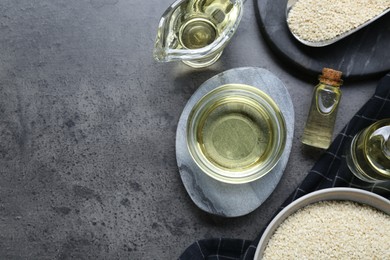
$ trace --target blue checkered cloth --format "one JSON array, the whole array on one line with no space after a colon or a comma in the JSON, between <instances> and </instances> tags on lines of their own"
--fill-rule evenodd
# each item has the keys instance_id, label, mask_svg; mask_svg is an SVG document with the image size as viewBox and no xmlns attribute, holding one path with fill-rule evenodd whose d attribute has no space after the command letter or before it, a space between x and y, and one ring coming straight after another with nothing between
<instances>
[{"instance_id":1,"label":"blue checkered cloth","mask_svg":"<svg viewBox=\"0 0 390 260\"><path fill-rule=\"evenodd\" d=\"M319 159L299 186L282 205L277 213L293 201L311 192L325 188L338 187L352 187L367 190L379 194L390 200L390 183L374 184L366 183L356 178L349 170L346 164L345 155L346 148L356 133L377 121L384 118L390 118L390 72L382 79L378 85L374 95L370 99L354 116L350 121L337 136L330 147ZM218 238L199 240L188 247L178 259L182 260L212 259L225 260L243 259L246 260L253 259L257 245L265 229L265 226L259 234L256 239L252 241L239 239Z\"/></svg>"}]
</instances>

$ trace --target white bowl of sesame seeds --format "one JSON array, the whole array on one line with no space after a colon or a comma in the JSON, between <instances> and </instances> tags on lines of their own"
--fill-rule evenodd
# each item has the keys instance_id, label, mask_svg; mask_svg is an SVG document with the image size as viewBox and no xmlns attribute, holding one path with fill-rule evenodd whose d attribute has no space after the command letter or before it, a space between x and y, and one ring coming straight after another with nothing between
<instances>
[{"instance_id":1,"label":"white bowl of sesame seeds","mask_svg":"<svg viewBox=\"0 0 390 260\"><path fill-rule=\"evenodd\" d=\"M255 260L266 259L384 259L390 259L389 241L390 227L390 201L374 193L354 188L329 188L310 193L296 200L283 209L268 225L261 238L255 254Z\"/></svg>"}]
</instances>

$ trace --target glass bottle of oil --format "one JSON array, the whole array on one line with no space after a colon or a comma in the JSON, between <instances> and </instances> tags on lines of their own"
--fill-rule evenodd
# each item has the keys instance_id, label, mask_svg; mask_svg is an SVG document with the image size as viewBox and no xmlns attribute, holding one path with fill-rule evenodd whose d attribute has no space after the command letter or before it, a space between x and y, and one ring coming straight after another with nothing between
<instances>
[{"instance_id":1,"label":"glass bottle of oil","mask_svg":"<svg viewBox=\"0 0 390 260\"><path fill-rule=\"evenodd\" d=\"M326 149L330 146L331 142L338 108L341 97L340 87L342 83L341 77L342 73L339 71L327 68L324 68L319 78L319 83L314 89L312 101L309 113L302 138L302 143L311 146L319 148Z\"/></svg>"}]
</instances>

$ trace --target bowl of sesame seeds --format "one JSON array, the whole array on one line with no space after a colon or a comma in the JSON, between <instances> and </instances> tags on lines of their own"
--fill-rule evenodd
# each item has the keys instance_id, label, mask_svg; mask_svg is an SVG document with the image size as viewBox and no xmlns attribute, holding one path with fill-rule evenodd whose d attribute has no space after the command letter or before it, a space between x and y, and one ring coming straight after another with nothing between
<instances>
[{"instance_id":1,"label":"bowl of sesame seeds","mask_svg":"<svg viewBox=\"0 0 390 260\"><path fill-rule=\"evenodd\" d=\"M348 0L288 0L287 4L286 13L287 24L290 31L297 40L306 45L313 47L320 47L329 45L342 39L359 30L390 12L390 0L356 0L352 1Z\"/></svg>"},{"instance_id":2,"label":"bowl of sesame seeds","mask_svg":"<svg viewBox=\"0 0 390 260\"><path fill-rule=\"evenodd\" d=\"M283 209L268 225L261 238L256 251L254 260L279 259L377 259L390 259L389 243L390 225L390 201L374 193L354 188L329 188L310 193L296 200Z\"/></svg>"}]
</instances>

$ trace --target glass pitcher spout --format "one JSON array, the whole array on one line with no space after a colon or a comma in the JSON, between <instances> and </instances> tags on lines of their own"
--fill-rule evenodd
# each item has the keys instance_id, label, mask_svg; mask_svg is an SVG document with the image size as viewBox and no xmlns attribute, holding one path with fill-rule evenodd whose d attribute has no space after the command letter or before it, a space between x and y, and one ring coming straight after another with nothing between
<instances>
[{"instance_id":1,"label":"glass pitcher spout","mask_svg":"<svg viewBox=\"0 0 390 260\"><path fill-rule=\"evenodd\" d=\"M162 16L159 24L153 52L153 57L158 61L164 62L175 61L182 61L189 66L197 68L209 66L216 62L221 55L224 49L236 31L241 20L243 9L243 0L178 0L169 7Z\"/></svg>"}]
</instances>

